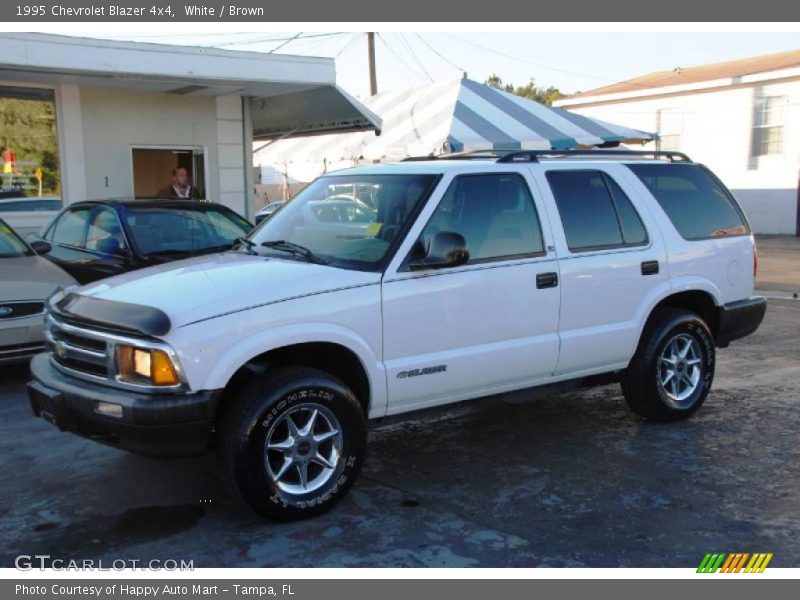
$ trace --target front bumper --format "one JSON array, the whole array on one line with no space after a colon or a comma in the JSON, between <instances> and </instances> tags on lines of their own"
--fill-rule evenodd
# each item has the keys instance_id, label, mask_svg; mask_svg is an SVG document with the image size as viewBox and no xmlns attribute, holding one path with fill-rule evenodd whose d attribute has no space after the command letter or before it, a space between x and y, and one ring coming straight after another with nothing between
<instances>
[{"instance_id":1,"label":"front bumper","mask_svg":"<svg viewBox=\"0 0 800 600\"><path fill-rule=\"evenodd\" d=\"M766 311L767 302L765 297L756 296L743 300L727 304L719 308L719 318L716 339L717 346L725 347L732 341L742 338L756 331L763 319Z\"/></svg>"},{"instance_id":2,"label":"front bumper","mask_svg":"<svg viewBox=\"0 0 800 600\"><path fill-rule=\"evenodd\" d=\"M45 349L43 342L35 342L33 343L28 343L0 346L0 365L11 364L28 361L28 360Z\"/></svg>"},{"instance_id":3,"label":"front bumper","mask_svg":"<svg viewBox=\"0 0 800 600\"><path fill-rule=\"evenodd\" d=\"M67 376L53 367L47 354L38 354L30 363L33 380L27 384L29 400L35 416L44 418L61 429L110 445L144 455L172 457L202 454L208 450L214 412L222 390L204 391L186 394L152 394L116 389ZM97 413L98 402L120 405L123 413L119 418Z\"/></svg>"},{"instance_id":4,"label":"front bumper","mask_svg":"<svg viewBox=\"0 0 800 600\"><path fill-rule=\"evenodd\" d=\"M0 321L0 365L17 363L26 361L44 349L43 318L41 314L26 317Z\"/></svg>"}]
</instances>

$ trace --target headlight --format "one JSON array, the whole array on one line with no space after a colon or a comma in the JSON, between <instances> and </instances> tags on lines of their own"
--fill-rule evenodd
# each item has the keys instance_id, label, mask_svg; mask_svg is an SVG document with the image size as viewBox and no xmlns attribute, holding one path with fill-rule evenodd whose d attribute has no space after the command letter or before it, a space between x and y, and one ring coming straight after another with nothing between
<instances>
[{"instance_id":1,"label":"headlight","mask_svg":"<svg viewBox=\"0 0 800 600\"><path fill-rule=\"evenodd\" d=\"M176 385L180 382L174 364L167 353L159 349L147 349L124 345L117 345L116 352L117 372L121 381L158 386L167 386Z\"/></svg>"}]
</instances>

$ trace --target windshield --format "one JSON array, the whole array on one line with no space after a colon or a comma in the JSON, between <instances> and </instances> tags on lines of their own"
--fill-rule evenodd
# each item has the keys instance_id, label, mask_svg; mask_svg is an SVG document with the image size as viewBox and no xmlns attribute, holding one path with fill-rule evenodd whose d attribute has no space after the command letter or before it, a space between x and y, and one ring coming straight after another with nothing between
<instances>
[{"instance_id":1,"label":"windshield","mask_svg":"<svg viewBox=\"0 0 800 600\"><path fill-rule=\"evenodd\" d=\"M356 175L324 176L314 181L252 233L250 239L257 246L267 243L269 248L258 252L290 258L285 243L294 245L294 256L312 256L320 262L334 266L369 270L378 268L400 239L410 220L431 190L438 176L433 174L377 175ZM303 250L302 255L296 251L299 245ZM285 242L278 246L273 242Z\"/></svg>"},{"instance_id":2,"label":"windshield","mask_svg":"<svg viewBox=\"0 0 800 600\"><path fill-rule=\"evenodd\" d=\"M24 256L31 256L32 252L30 249L8 225L4 221L0 220L0 258L14 258Z\"/></svg>"},{"instance_id":3,"label":"windshield","mask_svg":"<svg viewBox=\"0 0 800 600\"><path fill-rule=\"evenodd\" d=\"M169 254L180 254L213 249L225 250L232 247L236 240L250 232L251 226L246 221L233 214L214 209L196 210L173 208L132 208L126 212L124 217L139 250L144 255Z\"/></svg>"}]
</instances>

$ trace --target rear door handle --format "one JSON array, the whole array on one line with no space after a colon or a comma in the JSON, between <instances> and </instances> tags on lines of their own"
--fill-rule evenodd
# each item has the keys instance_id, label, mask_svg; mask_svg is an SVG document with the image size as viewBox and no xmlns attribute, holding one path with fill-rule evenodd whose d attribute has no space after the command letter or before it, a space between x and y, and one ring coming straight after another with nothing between
<instances>
[{"instance_id":1,"label":"rear door handle","mask_svg":"<svg viewBox=\"0 0 800 600\"><path fill-rule=\"evenodd\" d=\"M641 263L641 274L644 276L658 274L659 272L659 265L658 261L645 261Z\"/></svg>"},{"instance_id":2,"label":"rear door handle","mask_svg":"<svg viewBox=\"0 0 800 600\"><path fill-rule=\"evenodd\" d=\"M558 277L557 273L553 272L546 273L541 273L537 274L536 279L536 285L538 289L549 288L557 287L558 283Z\"/></svg>"}]
</instances>

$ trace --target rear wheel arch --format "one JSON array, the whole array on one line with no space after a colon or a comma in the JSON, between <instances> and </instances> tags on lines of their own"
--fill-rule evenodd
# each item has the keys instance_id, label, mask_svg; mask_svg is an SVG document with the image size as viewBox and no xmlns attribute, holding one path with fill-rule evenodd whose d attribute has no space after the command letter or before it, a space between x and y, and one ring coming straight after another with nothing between
<instances>
[{"instance_id":1,"label":"rear wheel arch","mask_svg":"<svg viewBox=\"0 0 800 600\"><path fill-rule=\"evenodd\" d=\"M715 340L719 329L719 307L711 293L703 290L689 290L667 295L652 307L642 328L642 336L656 317L666 309L680 309L689 311L699 316L707 325Z\"/></svg>"}]
</instances>

